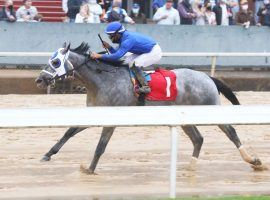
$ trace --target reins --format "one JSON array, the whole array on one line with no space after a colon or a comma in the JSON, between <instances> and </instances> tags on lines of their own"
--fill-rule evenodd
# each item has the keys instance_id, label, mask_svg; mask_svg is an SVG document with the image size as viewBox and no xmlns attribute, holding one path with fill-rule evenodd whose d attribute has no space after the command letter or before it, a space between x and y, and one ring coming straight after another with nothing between
<instances>
[{"instance_id":1,"label":"reins","mask_svg":"<svg viewBox=\"0 0 270 200\"><path fill-rule=\"evenodd\" d=\"M104 72L112 73L116 73L119 68L120 67L113 67L115 68L108 70L110 69L106 69L103 67L104 68L100 67L97 67L101 65L99 64L102 64L99 60L95 59L93 60L96 62L97 66L95 70L99 73ZM87 63L89 63L90 60L91 62L91 58L88 57L88 55L85 55L85 57L84 62L75 68L73 68L71 72L73 72L73 71L78 69L84 65L86 65L88 69L91 69L91 66Z\"/></svg>"}]
</instances>

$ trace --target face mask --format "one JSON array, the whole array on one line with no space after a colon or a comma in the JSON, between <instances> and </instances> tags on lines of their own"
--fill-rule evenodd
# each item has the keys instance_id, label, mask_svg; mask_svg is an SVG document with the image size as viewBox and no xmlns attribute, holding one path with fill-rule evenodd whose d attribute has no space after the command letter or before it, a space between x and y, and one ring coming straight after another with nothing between
<instances>
[{"instance_id":1,"label":"face mask","mask_svg":"<svg viewBox=\"0 0 270 200\"><path fill-rule=\"evenodd\" d=\"M270 1L269 0L265 0L263 1L265 5L269 4Z\"/></svg>"},{"instance_id":2,"label":"face mask","mask_svg":"<svg viewBox=\"0 0 270 200\"><path fill-rule=\"evenodd\" d=\"M137 14L139 13L139 8L133 8L132 11L132 13Z\"/></svg>"},{"instance_id":3,"label":"face mask","mask_svg":"<svg viewBox=\"0 0 270 200\"><path fill-rule=\"evenodd\" d=\"M89 0L89 3L92 4L96 4L98 2L95 0Z\"/></svg>"},{"instance_id":4,"label":"face mask","mask_svg":"<svg viewBox=\"0 0 270 200\"><path fill-rule=\"evenodd\" d=\"M62 48L55 52L54 54L49 60L49 64L51 68L52 68L54 72L53 76L60 76L58 77L65 75L67 72L65 61L68 59L69 55L69 50L66 54L62 54L63 48Z\"/></svg>"},{"instance_id":5,"label":"face mask","mask_svg":"<svg viewBox=\"0 0 270 200\"><path fill-rule=\"evenodd\" d=\"M248 5L243 5L242 8L244 10L248 10Z\"/></svg>"},{"instance_id":6,"label":"face mask","mask_svg":"<svg viewBox=\"0 0 270 200\"><path fill-rule=\"evenodd\" d=\"M7 9L12 10L13 9L13 5L11 5L7 7L9 8Z\"/></svg>"}]
</instances>

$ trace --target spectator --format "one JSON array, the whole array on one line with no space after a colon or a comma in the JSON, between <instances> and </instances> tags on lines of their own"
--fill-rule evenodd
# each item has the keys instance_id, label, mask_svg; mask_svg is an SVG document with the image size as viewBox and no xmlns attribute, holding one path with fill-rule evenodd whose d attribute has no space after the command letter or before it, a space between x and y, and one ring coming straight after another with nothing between
<instances>
[{"instance_id":1,"label":"spectator","mask_svg":"<svg viewBox=\"0 0 270 200\"><path fill-rule=\"evenodd\" d=\"M76 23L94 23L94 15L91 13L90 13L88 4L82 4L80 8L80 12L76 15L75 22Z\"/></svg>"},{"instance_id":2,"label":"spectator","mask_svg":"<svg viewBox=\"0 0 270 200\"><path fill-rule=\"evenodd\" d=\"M103 9L105 10L103 11L108 11L112 4L112 1L114 0L99 0L99 4L102 8Z\"/></svg>"},{"instance_id":3,"label":"spectator","mask_svg":"<svg viewBox=\"0 0 270 200\"><path fill-rule=\"evenodd\" d=\"M248 1L246 0L241 0L240 4L241 8L240 6L240 10L236 15L236 24L238 25L242 25L246 27L247 29L249 26L250 25L255 25L255 23L254 16L252 11L248 9Z\"/></svg>"},{"instance_id":4,"label":"spectator","mask_svg":"<svg viewBox=\"0 0 270 200\"><path fill-rule=\"evenodd\" d=\"M68 0L62 0L62 9L66 14L68 11Z\"/></svg>"},{"instance_id":5,"label":"spectator","mask_svg":"<svg viewBox=\"0 0 270 200\"><path fill-rule=\"evenodd\" d=\"M239 0L231 0L227 0L228 9L231 14L231 16L229 18L229 25L233 25L237 24L235 22L236 13L240 12L239 11L239 3L242 0L237 1Z\"/></svg>"},{"instance_id":6,"label":"spectator","mask_svg":"<svg viewBox=\"0 0 270 200\"><path fill-rule=\"evenodd\" d=\"M82 5L83 1L84 0L68 0L67 4L68 8L67 16L69 17L69 21L71 22L75 22L76 15L80 12L80 6Z\"/></svg>"},{"instance_id":7,"label":"spectator","mask_svg":"<svg viewBox=\"0 0 270 200\"><path fill-rule=\"evenodd\" d=\"M90 13L94 14L93 15L93 23L100 23L100 18L103 13L101 6L97 3L97 0L89 0L89 5L88 3Z\"/></svg>"},{"instance_id":8,"label":"spectator","mask_svg":"<svg viewBox=\"0 0 270 200\"><path fill-rule=\"evenodd\" d=\"M255 22L257 23L261 23L260 19L259 21L259 16L257 15L261 7L262 8L263 8L265 4L264 5L264 0L254 0L255 4L255 14L256 12L255 17Z\"/></svg>"},{"instance_id":9,"label":"spectator","mask_svg":"<svg viewBox=\"0 0 270 200\"><path fill-rule=\"evenodd\" d=\"M173 0L167 0L165 5L157 10L157 11L153 17L153 20L157 22L157 24L164 25L179 25L180 23L180 19L179 14L177 10L173 8Z\"/></svg>"},{"instance_id":10,"label":"spectator","mask_svg":"<svg viewBox=\"0 0 270 200\"><path fill-rule=\"evenodd\" d=\"M140 8L140 5L136 3L134 4L133 4L131 12L131 17L137 25L138 24L146 24L147 22L145 14L143 13L142 12Z\"/></svg>"},{"instance_id":11,"label":"spectator","mask_svg":"<svg viewBox=\"0 0 270 200\"><path fill-rule=\"evenodd\" d=\"M201 2L200 0L195 0L194 3L193 8L194 12L196 15L195 21L195 25L205 25L205 8Z\"/></svg>"},{"instance_id":12,"label":"spectator","mask_svg":"<svg viewBox=\"0 0 270 200\"><path fill-rule=\"evenodd\" d=\"M166 0L154 0L152 4L152 7L154 11L154 13L160 8L164 6L166 2Z\"/></svg>"},{"instance_id":13,"label":"spectator","mask_svg":"<svg viewBox=\"0 0 270 200\"><path fill-rule=\"evenodd\" d=\"M227 9L227 7L226 0L219 0L215 6L214 5L213 12L214 12L216 16L216 21L218 26L219 25L228 26L229 24L229 20L230 14Z\"/></svg>"},{"instance_id":14,"label":"spectator","mask_svg":"<svg viewBox=\"0 0 270 200\"><path fill-rule=\"evenodd\" d=\"M260 18L261 18L260 23L261 24L264 26L270 26L270 0L264 0L264 6L261 8L259 10L257 14Z\"/></svg>"},{"instance_id":15,"label":"spectator","mask_svg":"<svg viewBox=\"0 0 270 200\"><path fill-rule=\"evenodd\" d=\"M196 14L195 14L189 1L190 0L184 0L178 4L178 9L180 17L181 23L181 24L188 25L192 25L193 23L193 19L197 18L196 17Z\"/></svg>"},{"instance_id":16,"label":"spectator","mask_svg":"<svg viewBox=\"0 0 270 200\"><path fill-rule=\"evenodd\" d=\"M42 17L43 16L39 15L37 10L36 7L32 6L32 0L23 0L24 5L19 8L16 13L17 21L24 22L33 22L40 21Z\"/></svg>"},{"instance_id":17,"label":"spectator","mask_svg":"<svg viewBox=\"0 0 270 200\"><path fill-rule=\"evenodd\" d=\"M205 16L205 23L208 25L217 25L216 21L216 17L214 12L212 12L212 6L210 2L208 2L205 7L206 7Z\"/></svg>"},{"instance_id":18,"label":"spectator","mask_svg":"<svg viewBox=\"0 0 270 200\"><path fill-rule=\"evenodd\" d=\"M104 21L104 19L103 19L106 13L111 6L112 2L112 0L99 0L98 4L101 6L102 10L101 21Z\"/></svg>"},{"instance_id":19,"label":"spectator","mask_svg":"<svg viewBox=\"0 0 270 200\"><path fill-rule=\"evenodd\" d=\"M128 16L128 15L125 9L121 8L122 4L122 2L118 0L114 0L113 3L112 8L109 9L106 13L104 17L104 19L108 22L113 22L115 21L124 22L132 24L136 23Z\"/></svg>"},{"instance_id":20,"label":"spectator","mask_svg":"<svg viewBox=\"0 0 270 200\"><path fill-rule=\"evenodd\" d=\"M13 2L12 0L5 0L5 3L0 12L0 21L2 21L15 22L16 20L16 15L14 11Z\"/></svg>"}]
</instances>

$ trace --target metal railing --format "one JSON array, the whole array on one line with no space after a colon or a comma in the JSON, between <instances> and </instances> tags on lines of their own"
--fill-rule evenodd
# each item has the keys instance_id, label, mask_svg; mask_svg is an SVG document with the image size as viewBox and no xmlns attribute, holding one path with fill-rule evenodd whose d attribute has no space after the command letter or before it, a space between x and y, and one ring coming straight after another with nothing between
<instances>
[{"instance_id":1,"label":"metal railing","mask_svg":"<svg viewBox=\"0 0 270 200\"><path fill-rule=\"evenodd\" d=\"M216 68L216 62L218 57L270 57L270 53L266 52L258 52L254 53L246 52L164 52L162 57L211 57L211 76L214 76ZM0 52L0 57L49 57L53 54L50 52Z\"/></svg>"},{"instance_id":2,"label":"metal railing","mask_svg":"<svg viewBox=\"0 0 270 200\"><path fill-rule=\"evenodd\" d=\"M15 128L52 127L83 127L100 126L104 127L119 126L169 126L171 133L171 149L170 180L170 187L169 198L176 198L176 190L177 154L178 132L176 126L187 125L213 125L226 124L249 125L253 124L270 125L270 105L250 106L214 106L157 106L135 107L100 107L78 108L28 108L0 109L0 128ZM132 112L133 118L129 117Z\"/></svg>"}]
</instances>

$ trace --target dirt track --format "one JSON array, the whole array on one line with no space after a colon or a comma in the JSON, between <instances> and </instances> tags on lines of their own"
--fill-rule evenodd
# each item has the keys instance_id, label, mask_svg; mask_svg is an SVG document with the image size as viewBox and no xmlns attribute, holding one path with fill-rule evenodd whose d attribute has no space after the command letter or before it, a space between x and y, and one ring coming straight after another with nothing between
<instances>
[{"instance_id":1,"label":"dirt track","mask_svg":"<svg viewBox=\"0 0 270 200\"><path fill-rule=\"evenodd\" d=\"M0 129L0 198L45 199L53 198L64 199L90 199L146 197L167 197L169 189L170 140L169 129L164 127L150 127L148 128L117 128L115 133L105 153L100 161L96 171L99 175L91 176L80 173L80 165L89 165L100 135L100 128L90 128L70 140L57 155L53 157L52 161L40 164L39 160L62 135L65 129ZM270 171L254 172L247 164L242 161L238 152L233 145L217 127L199 127L205 139L196 171L188 170L192 146L188 138L181 131L179 149L179 156L177 176L177 190L178 196L202 196L232 194L270 194ZM1 95L0 100L0 107L38 107L61 106L85 106L85 95ZM242 141L249 151L256 153L266 165L270 166L270 126L237 126L236 128ZM241 92L237 94L242 104L270 104L270 93Z\"/></svg>"}]
</instances>

